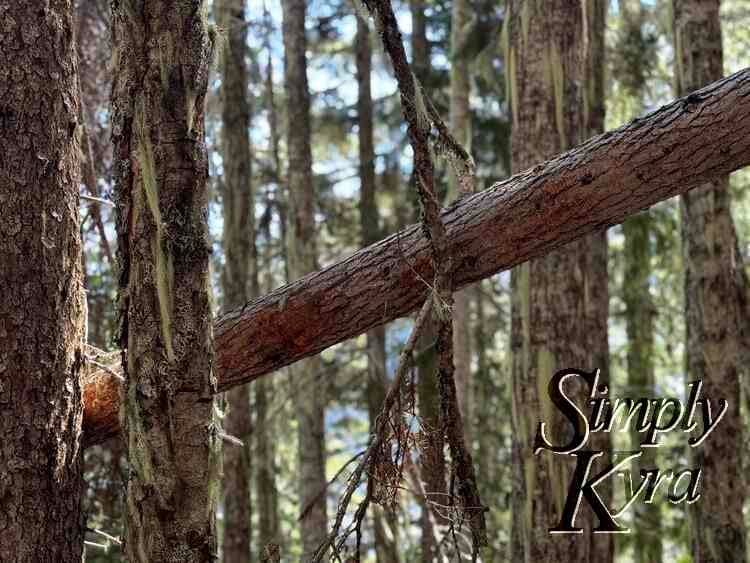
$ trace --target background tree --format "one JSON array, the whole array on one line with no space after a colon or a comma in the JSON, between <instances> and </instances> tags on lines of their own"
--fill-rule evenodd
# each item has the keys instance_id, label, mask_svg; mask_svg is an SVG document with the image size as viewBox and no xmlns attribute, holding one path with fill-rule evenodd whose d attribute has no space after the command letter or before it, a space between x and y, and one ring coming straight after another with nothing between
<instances>
[{"instance_id":1,"label":"background tree","mask_svg":"<svg viewBox=\"0 0 750 563\"><path fill-rule=\"evenodd\" d=\"M255 253L255 202L251 169L251 152L249 138L251 115L248 90L248 75L246 59L249 53L244 0L219 0L215 5L217 24L225 31L227 44L221 53L222 107L222 132L221 143L223 171L221 185L221 195L223 206L223 228L224 266L222 271L223 309L228 311L240 306L259 294ZM242 441L242 445L231 445L224 451L224 520L223 553L225 561L241 563L250 559L251 537L251 420L248 387L239 387L226 394L225 432Z\"/></svg>"},{"instance_id":2,"label":"background tree","mask_svg":"<svg viewBox=\"0 0 750 563\"><path fill-rule=\"evenodd\" d=\"M622 293L625 306L626 328L628 340L627 359L627 395L634 397L654 397L656 393L655 378L654 323L657 312L651 292L653 246L652 241L652 212L646 211L626 220L622 227L624 238L624 269ZM645 9L639 0L621 0L618 5L622 23L619 46L621 67L618 75L633 112L625 118L631 118L641 114L644 110L643 99L652 58L654 54L644 30L646 24ZM638 563L660 563L662 554L661 535L661 508L658 500L652 504L638 503L634 508L634 521L642 521L644 525L636 527L632 538L635 558ZM657 467L657 450L645 449L644 454L632 468L633 475L638 475L640 468ZM630 437L630 450L638 450L643 437L632 427Z\"/></svg>"},{"instance_id":3,"label":"background tree","mask_svg":"<svg viewBox=\"0 0 750 563\"><path fill-rule=\"evenodd\" d=\"M722 421L722 432L692 451L695 462L702 466L702 501L691 506L691 534L694 560L703 562L746 561L746 532L743 514L745 483L740 472L727 471L727 467L742 467L743 437L743 422L740 415L741 375L747 376L746 354L750 335L746 288L741 285L743 261L738 251L737 238L731 213L731 201L727 177L721 177L682 197L682 236L684 249L687 381L703 381L706 396L727 398L728 410ZM675 0L673 4L677 88L678 94L687 94L723 75L723 62L718 0L706 2Z\"/></svg>"},{"instance_id":4,"label":"background tree","mask_svg":"<svg viewBox=\"0 0 750 563\"><path fill-rule=\"evenodd\" d=\"M3 295L0 301L0 432L4 438L0 460L0 560L24 562L47 561L74 562L81 561L84 527L81 503L83 491L80 438L82 416L81 381L85 359L85 310L78 201L81 126L74 37L73 3L69 0L41 6L30 3L0 2L0 16L5 23L0 38L0 197L4 211L0 227L0 285Z\"/></svg>"},{"instance_id":5,"label":"background tree","mask_svg":"<svg viewBox=\"0 0 750 563\"><path fill-rule=\"evenodd\" d=\"M570 461L546 451L536 457L533 452L533 442L540 413L547 420L554 420L552 406L544 391L550 374L565 367L587 365L590 339L586 329L586 285L592 283L586 262L586 241L577 241L525 264L512 272L512 320L511 330L514 454L512 558L519 561L589 561L592 548L582 536L557 537L547 533L560 519L572 469ZM586 67L582 4L566 2L537 3L522 0L511 3L506 32L509 93L513 116L511 154L514 171L519 172L575 144L587 136L587 124L582 113ZM579 526L590 517L585 508L578 514Z\"/></svg>"},{"instance_id":6,"label":"background tree","mask_svg":"<svg viewBox=\"0 0 750 563\"><path fill-rule=\"evenodd\" d=\"M366 246L376 242L381 238L380 215L376 201L376 185L373 114L371 89L372 53L369 24L361 14L357 14L357 32L355 38L356 71L358 86L357 111L360 188L360 200L359 204L362 245ZM367 332L367 384L365 388L370 430L373 431L377 417L381 410L388 382L387 370L386 330L384 325ZM373 507L373 522L375 549L378 562L398 563L400 558L397 546L397 519L395 514L389 512L387 522L379 507Z\"/></svg>"},{"instance_id":7,"label":"background tree","mask_svg":"<svg viewBox=\"0 0 750 563\"><path fill-rule=\"evenodd\" d=\"M307 39L305 30L306 0L283 0L284 71L286 94L288 129L287 145L289 162L288 170L289 210L288 268L291 281L317 269L316 235L311 145L310 108L306 56ZM322 368L320 361L314 357L303 361L291 369L298 381L294 394L298 431L299 489L302 550L302 560L306 562L326 537L327 527L325 460L325 388L318 383Z\"/></svg>"}]
</instances>

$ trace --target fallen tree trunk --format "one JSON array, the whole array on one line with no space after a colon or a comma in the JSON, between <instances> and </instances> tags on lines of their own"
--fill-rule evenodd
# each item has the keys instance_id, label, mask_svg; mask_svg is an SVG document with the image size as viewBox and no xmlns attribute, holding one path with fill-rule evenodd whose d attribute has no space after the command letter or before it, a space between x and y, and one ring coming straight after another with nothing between
<instances>
[{"instance_id":1,"label":"fallen tree trunk","mask_svg":"<svg viewBox=\"0 0 750 563\"><path fill-rule=\"evenodd\" d=\"M627 217L716 177L750 165L750 69L746 69L661 108L618 129L596 137L574 149L459 202L444 211L443 216L453 258L451 270L456 289L543 254L577 238L621 222ZM220 392L238 386L407 314L422 305L432 279L429 241L419 226L412 226L327 268L304 277L219 318L215 323L216 373ZM89 446L119 432L119 382L113 375L101 370L85 386L84 442Z\"/></svg>"}]
</instances>

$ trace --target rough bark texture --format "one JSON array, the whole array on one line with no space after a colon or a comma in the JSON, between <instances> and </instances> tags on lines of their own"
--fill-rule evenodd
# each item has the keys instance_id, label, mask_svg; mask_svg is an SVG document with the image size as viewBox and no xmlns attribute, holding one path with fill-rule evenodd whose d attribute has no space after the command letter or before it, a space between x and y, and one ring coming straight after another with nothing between
<instances>
[{"instance_id":1,"label":"rough bark texture","mask_svg":"<svg viewBox=\"0 0 750 563\"><path fill-rule=\"evenodd\" d=\"M727 176L717 176L682 198L682 233L685 262L686 344L688 381L703 380L706 396L728 399L729 407L723 419L721 432L716 432L693 453L695 462L703 466L702 499L691 506L691 531L694 561L704 563L742 562L746 560L746 533L743 516L745 486L741 470L743 451L743 425L740 413L740 375L747 377L747 366L742 362L741 351L750 336L746 332L743 288L738 285L738 269L742 269L742 257L737 255L736 233L732 219ZM673 5L678 92L687 94L722 75L722 56L719 1L675 0Z\"/></svg>"},{"instance_id":2,"label":"rough bark texture","mask_svg":"<svg viewBox=\"0 0 750 563\"><path fill-rule=\"evenodd\" d=\"M381 236L380 218L375 196L376 192L375 160L371 84L372 50L368 22L357 14L357 31L355 39L356 73L358 85L358 137L360 188L360 199L359 204L362 247L378 242ZM367 332L367 361L368 377L365 389L369 417L370 431L374 431L377 417L381 411L388 382L386 367L387 360L385 326L378 326ZM381 508L375 505L372 515L376 555L379 563L397 563L400 559L395 540L397 531L393 516L389 518L391 526L389 535L386 529L386 519Z\"/></svg>"},{"instance_id":3,"label":"rough bark texture","mask_svg":"<svg viewBox=\"0 0 750 563\"><path fill-rule=\"evenodd\" d=\"M314 192L311 151L310 106L306 61L307 40L305 32L306 0L282 0L283 18L284 62L288 126L287 142L289 159L288 179L289 185L288 267L290 280L296 280L317 269L315 218L314 216ZM325 467L326 460L325 443L325 386L316 381L321 375L321 364L317 356L305 360L291 368L293 376L303 380L295 388L294 399L298 429L299 485L300 505L305 514L301 521L302 561L308 561L327 536L326 486ZM293 328L288 325L281 330L287 331ZM305 324L307 320L299 319L299 323Z\"/></svg>"},{"instance_id":4,"label":"rough bark texture","mask_svg":"<svg viewBox=\"0 0 750 563\"><path fill-rule=\"evenodd\" d=\"M82 488L80 434L82 414L80 377L83 357L85 315L78 202L80 176L79 103L73 25L73 1L57 0L44 5L30 2L0 1L0 170L0 207L4 216L0 224L0 289L0 410L0 436L0 560L11 562L81 562L83 546Z\"/></svg>"},{"instance_id":5,"label":"rough bark texture","mask_svg":"<svg viewBox=\"0 0 750 563\"><path fill-rule=\"evenodd\" d=\"M565 458L545 451L535 456L533 446L537 425L543 418L555 430L567 427L551 405L546 391L549 380L557 370L573 367L589 368L589 335L587 331L587 287L602 280L592 280L587 267L587 239L583 238L529 262L513 271L512 326L511 331L514 476L512 483L512 560L528 562L589 561L591 554L591 517L585 506L578 513L576 525L587 530L583 535L554 536L547 531L560 521L575 458ZM533 0L512 1L508 33L508 68L513 122L511 159L514 171L522 170L572 146L587 136L587 124L583 110L586 61L582 4L558 0L540 4Z\"/></svg>"},{"instance_id":6,"label":"rough bark texture","mask_svg":"<svg viewBox=\"0 0 750 563\"><path fill-rule=\"evenodd\" d=\"M454 0L452 5L451 26L451 49L452 57L450 75L450 130L456 140L470 153L471 147L472 128L470 106L471 83L469 69L470 61L461 55L466 51L465 46L470 40L469 34L473 16L469 0ZM467 445L471 443L473 414L472 407L472 390L471 363L472 353L470 320L471 290L467 288L454 294L453 317L453 343L456 389L464 425L464 434ZM461 191L455 172L450 171L448 199L450 201L468 194Z\"/></svg>"},{"instance_id":7,"label":"rough bark texture","mask_svg":"<svg viewBox=\"0 0 750 563\"><path fill-rule=\"evenodd\" d=\"M223 243L225 258L222 280L225 312L231 310L258 296L255 250L254 197L252 183L249 135L251 110L248 98L247 41L247 26L244 0L220 0L215 5L217 23L225 31L227 44L222 50L221 71L222 130L221 145L223 168L221 191L223 206ZM248 387L241 386L228 391L225 400L228 411L225 421L225 433L242 440L243 446L231 445L225 449L223 465L224 511L223 560L229 563L243 563L249 560L251 544L251 416Z\"/></svg>"},{"instance_id":8,"label":"rough bark texture","mask_svg":"<svg viewBox=\"0 0 750 563\"><path fill-rule=\"evenodd\" d=\"M220 442L214 418L213 340L208 271L209 245L207 229L207 159L204 138L204 100L213 48L206 21L205 4L200 0L162 1L141 4L114 2L112 24L116 58L112 99L112 122L118 233L120 338L125 376L124 417L130 470L127 497L125 552L129 562L166 561L205 562L216 558L215 506L219 485Z\"/></svg>"},{"instance_id":9,"label":"rough bark texture","mask_svg":"<svg viewBox=\"0 0 750 563\"><path fill-rule=\"evenodd\" d=\"M585 298L586 329L588 336L588 369L600 368L600 380L608 386L610 381L610 365L608 335L609 302L608 245L606 229L584 238L585 270L587 274ZM587 43L585 66L587 70L585 88L584 118L586 122L586 138L603 133L605 122L605 60L606 54L605 37L608 3L601 1L585 3ZM615 537L610 534L590 534L590 560L597 563L611 563L614 559ZM591 448L605 452L605 458L609 460L612 447L610 433L596 433L591 438ZM608 507L613 496L612 485L609 481L597 489Z\"/></svg>"},{"instance_id":10,"label":"rough bark texture","mask_svg":"<svg viewBox=\"0 0 750 563\"><path fill-rule=\"evenodd\" d=\"M442 212L453 257L452 272L455 288L460 288L558 248L568 242L619 223L627 217L722 174L726 174L750 164L750 70L744 70L597 138L459 202ZM424 301L424 279L432 279L429 242L418 226L411 226L333 265L280 288L220 318L216 323L217 355L216 368L220 391L240 385L412 312ZM85 386L85 444L95 443L118 432L118 383L113 377L100 373Z\"/></svg>"}]
</instances>

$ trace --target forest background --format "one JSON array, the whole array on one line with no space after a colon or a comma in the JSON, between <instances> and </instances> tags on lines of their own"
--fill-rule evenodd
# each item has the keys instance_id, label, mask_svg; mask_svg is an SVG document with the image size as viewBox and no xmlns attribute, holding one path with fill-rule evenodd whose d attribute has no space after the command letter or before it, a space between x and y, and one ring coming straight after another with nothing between
<instances>
[{"instance_id":1,"label":"forest background","mask_svg":"<svg viewBox=\"0 0 750 563\"><path fill-rule=\"evenodd\" d=\"M243 561L233 550L257 561L268 542L279 543L283 560L298 560L319 537L319 527L300 525L300 509L327 502L327 516L334 515L354 458L366 448L370 429L413 322L403 319L325 350L319 357L233 390L222 404L224 428L245 446L225 442L224 499L218 509L219 531L225 560ZM286 103L290 84L284 78L283 9L274 2L216 0L209 4L209 20L218 27L218 48L210 78L205 117L210 175L209 229L212 243L211 266L215 312L228 311L299 276L301 247L290 251L290 188L289 142L300 122ZM412 160L395 79L377 34L365 24L367 12L347 1L316 0L306 4L306 75L309 84L315 253L310 270L330 265L360 248L419 220ZM415 0L393 5L412 66L428 97L476 161L476 190L482 190L520 170L512 165L512 79L508 77L508 8L504 2ZM609 375L615 395L684 396L687 360L685 270L680 201L671 199L607 231ZM511 328L512 282L508 271L464 289L457 309L463 315L454 350L465 435L475 458L479 487L487 512L488 561L511 561L514 514ZM105 0L78 0L75 13L84 132L82 224L89 341L103 362L117 347L116 232L112 208L94 198L112 201L114 184L110 98L113 71L110 8ZM606 3L603 68L605 130L613 129L672 100L678 93L672 2L620 0ZM123 443L115 439L85 450L87 561L120 561L119 547L92 530L121 537L127 475ZM444 521L432 541L417 478L411 475L393 510L376 509L365 530L366 561L429 561L430 542L440 542ZM661 503L628 515L635 533L615 541L616 561L691 561L691 532L683 507ZM724 76L744 68L750 60L750 5L742 0L723 0L720 13ZM733 173L729 186L740 254L747 265L750 254L750 171ZM305 462L329 483L320 496L320 479L300 486L301 454L315 445L325 453ZM432 360L426 343L417 359L417 402L421 410L434 390L420 383ZM362 165L362 103L372 115L372 171ZM448 162L437 158L437 191L450 200L458 195ZM676 440L658 452L671 466L687 465L687 448ZM363 43L371 60L371 100L362 97ZM429 440L434 411L419 410L419 439ZM305 409L324 414L322 427L304 424ZM248 158L244 169L228 168L234 150ZM229 126L246 118L245 139ZM627 447L629 436L618 434L615 443ZM745 474L746 465L725 470ZM239 272L231 252L240 252Z\"/></svg>"}]
</instances>

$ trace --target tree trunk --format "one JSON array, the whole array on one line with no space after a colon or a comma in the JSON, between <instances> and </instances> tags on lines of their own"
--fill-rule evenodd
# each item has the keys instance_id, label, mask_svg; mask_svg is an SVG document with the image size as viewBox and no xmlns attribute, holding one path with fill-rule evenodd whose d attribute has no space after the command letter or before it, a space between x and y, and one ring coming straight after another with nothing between
<instances>
[{"instance_id":1,"label":"tree trunk","mask_svg":"<svg viewBox=\"0 0 750 563\"><path fill-rule=\"evenodd\" d=\"M455 257L451 272L456 290L584 236L622 222L624 218L720 175L729 173L750 164L750 70L746 69L621 127L597 137L576 148L461 201L443 211L450 251ZM308 275L223 316L216 322L217 356L216 367L220 390L227 390L315 354L335 344L410 313L424 301L424 279L432 279L429 241L415 224L323 270ZM118 433L118 381L110 375L100 371L88 381L84 391L85 409L85 444L92 444Z\"/></svg>"},{"instance_id":2,"label":"tree trunk","mask_svg":"<svg viewBox=\"0 0 750 563\"><path fill-rule=\"evenodd\" d=\"M607 230L603 230L586 237L584 244L585 268L587 276L585 307L587 332L589 339L588 348L587 369L600 369L600 382L610 386L610 365L608 335L609 301L608 248ZM586 49L585 53L586 83L584 113L587 129L585 136L589 138L601 134L605 127L605 59L606 55L605 34L608 6L607 2L591 2L586 13ZM597 563L611 563L614 559L614 536L610 534L590 534L590 560ZM609 433L598 433L591 436L591 448L605 453L604 459L611 461L612 440ZM604 502L610 507L613 496L612 484L606 481L597 489Z\"/></svg>"},{"instance_id":3,"label":"tree trunk","mask_svg":"<svg viewBox=\"0 0 750 563\"><path fill-rule=\"evenodd\" d=\"M269 408L271 400L274 395L274 384L272 378L258 380L255 385L256 442L256 481L258 524L258 543L261 550L270 543L283 546L280 528L278 501L275 436L273 422ZM270 151L273 157L274 172L277 178L282 177L282 171L279 147L274 91L272 59L269 54L265 84L270 136ZM265 229L266 240L264 257L265 261L265 283L267 291L271 290L275 283L270 266L274 249L270 243L270 226ZM280 211L282 249L285 267L287 267L285 244L285 223L284 214ZM277 182L276 190L280 192L281 188ZM270 46L266 43L266 48L270 51Z\"/></svg>"},{"instance_id":4,"label":"tree trunk","mask_svg":"<svg viewBox=\"0 0 750 563\"><path fill-rule=\"evenodd\" d=\"M317 269L314 205L314 191L311 156L310 105L306 63L305 0L282 0L285 77L287 100L289 170L288 174L290 213L288 240L288 260L290 280L296 280ZM325 443L325 386L319 383L322 367L318 357L311 357L290 368L295 377L301 380L294 390L294 399L298 428L299 484L300 505L304 513L301 523L302 561L307 561L327 536L326 488L325 467L326 460ZM287 326L284 330L288 332L293 326Z\"/></svg>"},{"instance_id":5,"label":"tree trunk","mask_svg":"<svg viewBox=\"0 0 750 563\"><path fill-rule=\"evenodd\" d=\"M223 208L223 242L225 262L222 278L225 311L231 310L258 296L255 251L254 195L252 183L249 135L251 111L248 95L248 72L245 58L248 51L244 0L218 0L215 6L217 24L224 29L227 37L227 47L222 50L221 70L222 122L221 148L224 172L221 185ZM240 386L226 393L227 414L224 431L244 442L242 446L232 445L225 450L223 467L224 479L224 515L223 560L229 563L243 563L249 560L251 551L251 420L248 387Z\"/></svg>"},{"instance_id":6,"label":"tree trunk","mask_svg":"<svg viewBox=\"0 0 750 563\"><path fill-rule=\"evenodd\" d=\"M358 131L359 153L360 195L359 209L363 248L380 240L381 235L379 212L376 201L376 185L371 80L372 52L368 22L358 14L355 44L358 90ZM365 389L369 417L370 431L374 431L376 418L380 413L388 384L386 368L387 363L385 326L378 326L367 332L367 359L368 377ZM398 563L400 557L396 546L397 530L393 516L388 519L391 525L390 532L393 541L389 538L386 528L386 519L380 507L376 506L372 513L376 556L379 563Z\"/></svg>"},{"instance_id":7,"label":"tree trunk","mask_svg":"<svg viewBox=\"0 0 750 563\"><path fill-rule=\"evenodd\" d=\"M269 398L273 396L272 380L268 378L259 380L254 384L255 390L255 402L256 424L255 428L256 444L256 477L258 528L258 548L261 553L265 546L272 542L281 546L280 527L278 509L278 493L276 483L276 450L273 442L275 438L269 415Z\"/></svg>"},{"instance_id":8,"label":"tree trunk","mask_svg":"<svg viewBox=\"0 0 750 563\"><path fill-rule=\"evenodd\" d=\"M81 510L82 486L80 436L82 416L80 375L84 360L85 318L78 196L80 178L79 101L73 23L73 2L62 0L46 6L29 2L0 1L0 20L4 25L0 40L0 204L4 212L0 227L0 289L0 390L2 450L0 464L0 560L20 563L44 561L79 562L82 558L84 521Z\"/></svg>"},{"instance_id":9,"label":"tree trunk","mask_svg":"<svg viewBox=\"0 0 750 563\"><path fill-rule=\"evenodd\" d=\"M706 396L727 399L730 404L722 421L722 431L715 433L693 452L694 463L703 467L701 500L691 506L691 532L694 560L701 563L737 562L746 561L746 534L743 516L745 490L742 473L743 425L740 413L740 374L748 375L741 356L745 324L742 290L737 283L737 270L742 268L742 257L737 255L736 233L732 219L728 177L717 175L713 181L707 182L682 198L682 233L685 269L687 381L703 380ZM687 94L722 76L722 51L718 1L673 0L678 93Z\"/></svg>"},{"instance_id":10,"label":"tree trunk","mask_svg":"<svg viewBox=\"0 0 750 563\"><path fill-rule=\"evenodd\" d=\"M451 28L451 51L452 57L450 75L450 129L455 139L470 153L472 132L470 103L471 85L469 69L469 62L464 54L466 45L469 41L469 26L472 21L472 11L468 0L454 0L452 5ZM453 352L455 369L454 373L458 402L464 424L464 438L470 448L473 424L471 361L472 355L470 318L471 290L468 288L454 293L453 318ZM460 192L457 176L451 171L449 178L448 201L468 195Z\"/></svg>"},{"instance_id":11,"label":"tree trunk","mask_svg":"<svg viewBox=\"0 0 750 563\"><path fill-rule=\"evenodd\" d=\"M421 535L421 553L423 563L431 563L438 558L436 539L441 532L436 526L446 524L445 520L439 517L439 512L430 510L431 503L442 503L447 492L445 468L444 439L439 407L440 401L436 374L437 368L435 347L436 331L435 324L432 319L427 319L418 343L419 355L416 360L418 385L417 390L417 404L422 430L426 434L420 442L420 452L419 473L422 483L422 488L427 498L420 503L422 508L420 517ZM412 69L420 84L427 90L430 79L431 61L431 50L427 35L427 25L424 0L409 0L412 25L411 43L412 59ZM419 219L418 204L414 195L412 199L417 220ZM413 172L410 179L410 185L416 181ZM410 194L417 194L417 190L409 190Z\"/></svg>"},{"instance_id":12,"label":"tree trunk","mask_svg":"<svg viewBox=\"0 0 750 563\"><path fill-rule=\"evenodd\" d=\"M219 485L220 440L214 415L213 343L208 262L210 252L207 223L207 159L204 138L204 101L213 46L203 1L178 2L165 0L146 4L113 3L112 36L117 55L112 97L115 185L120 272L119 307L124 370L126 374L124 414L130 469L127 497L125 552L129 561L155 562L164 561L208 562L216 557L215 506Z\"/></svg>"},{"instance_id":13,"label":"tree trunk","mask_svg":"<svg viewBox=\"0 0 750 563\"><path fill-rule=\"evenodd\" d=\"M558 424L545 391L549 380L557 370L572 367L588 367L589 339L586 329L586 286L601 281L591 279L587 268L586 239L581 239L533 260L513 271L512 328L512 371L514 462L519 465L513 489L512 557L514 561L590 561L590 539L582 535L554 536L547 531L560 521L575 458L564 458L546 451L534 455L533 442L539 418L549 421L552 428L565 428L564 423ZM583 94L581 84L585 82L585 48L582 5L557 0L540 4L532 0L515 0L511 5L508 41L510 95L513 119L512 138L512 168L520 171L572 146L585 137L587 124L582 111ZM590 529L590 510L579 511L576 526Z\"/></svg>"},{"instance_id":14,"label":"tree trunk","mask_svg":"<svg viewBox=\"0 0 750 563\"><path fill-rule=\"evenodd\" d=\"M625 320L628 346L627 351L627 397L655 397L654 350L654 317L657 311L651 295L652 255L651 236L653 220L648 210L629 218L623 224L624 246L624 273L622 293L626 311ZM620 49L629 54L621 80L626 94L633 99L636 116L642 111L646 74L647 56L644 52L643 21L643 10L640 0L620 0L619 5L623 28ZM633 506L634 525L632 532L633 559L637 563L660 563L662 554L661 531L661 508L657 499L652 505L638 502ZM657 468L657 450L645 447L641 458L632 464L631 470L634 480L642 469ZM642 437L633 427L630 433L630 450L639 450Z\"/></svg>"}]
</instances>

